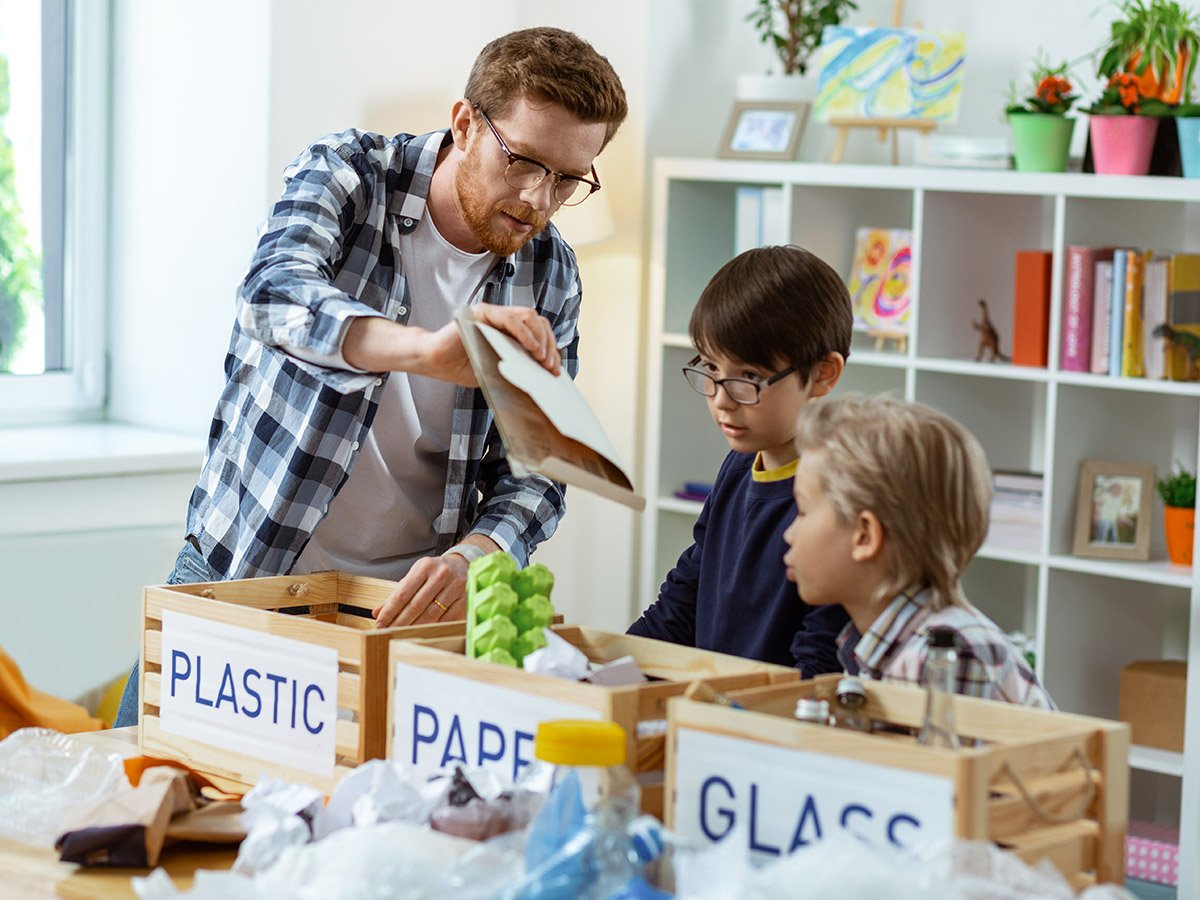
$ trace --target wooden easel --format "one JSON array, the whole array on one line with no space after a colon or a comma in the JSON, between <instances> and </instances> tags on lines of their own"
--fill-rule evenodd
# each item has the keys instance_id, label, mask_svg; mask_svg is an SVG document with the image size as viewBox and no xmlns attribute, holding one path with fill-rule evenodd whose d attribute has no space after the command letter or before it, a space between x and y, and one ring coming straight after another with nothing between
<instances>
[{"instance_id":1,"label":"wooden easel","mask_svg":"<svg viewBox=\"0 0 1200 900\"><path fill-rule=\"evenodd\" d=\"M831 161L835 163L842 162L851 128L871 128L877 130L879 143L885 142L890 132L891 139L891 163L896 166L899 162L898 134L901 129L913 130L923 135L936 129L936 122L929 120L885 118L832 117L826 122L839 130ZM899 28L903 20L904 0L894 0L893 8L892 27Z\"/></svg>"}]
</instances>

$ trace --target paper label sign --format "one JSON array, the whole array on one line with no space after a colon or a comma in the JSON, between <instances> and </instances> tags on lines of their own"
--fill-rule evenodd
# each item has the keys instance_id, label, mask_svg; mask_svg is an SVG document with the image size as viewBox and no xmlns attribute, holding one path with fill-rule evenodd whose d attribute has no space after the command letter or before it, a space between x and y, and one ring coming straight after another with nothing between
<instances>
[{"instance_id":1,"label":"paper label sign","mask_svg":"<svg viewBox=\"0 0 1200 900\"><path fill-rule=\"evenodd\" d=\"M533 759L533 742L539 722L556 719L600 720L599 710L430 669L396 662L393 689L393 760L414 770L420 778L457 763L465 766L493 768L505 778L514 780Z\"/></svg>"},{"instance_id":2,"label":"paper label sign","mask_svg":"<svg viewBox=\"0 0 1200 900\"><path fill-rule=\"evenodd\" d=\"M843 829L873 845L910 848L928 840L953 837L954 807L953 781L947 778L823 754L787 748L682 727L678 729L675 765L675 831L692 840L715 842L732 833L744 836L750 852L759 860L788 854Z\"/></svg>"},{"instance_id":3,"label":"paper label sign","mask_svg":"<svg viewBox=\"0 0 1200 900\"><path fill-rule=\"evenodd\" d=\"M162 611L162 675L160 709L161 728L165 732L326 777L334 773L338 658L335 649L184 614L173 610Z\"/></svg>"}]
</instances>

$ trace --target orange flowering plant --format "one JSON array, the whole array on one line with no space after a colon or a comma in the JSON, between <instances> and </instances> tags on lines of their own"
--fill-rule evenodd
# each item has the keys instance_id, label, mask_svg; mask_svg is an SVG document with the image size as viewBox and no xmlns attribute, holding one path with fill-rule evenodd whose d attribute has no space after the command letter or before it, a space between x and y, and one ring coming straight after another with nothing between
<instances>
[{"instance_id":1,"label":"orange flowering plant","mask_svg":"<svg viewBox=\"0 0 1200 900\"><path fill-rule=\"evenodd\" d=\"M1156 97L1146 95L1143 81L1135 73L1125 72L1116 72L1109 77L1108 82L1098 99L1089 107L1082 110L1092 115L1123 115L1168 116L1172 114L1172 108Z\"/></svg>"},{"instance_id":2,"label":"orange flowering plant","mask_svg":"<svg viewBox=\"0 0 1200 900\"><path fill-rule=\"evenodd\" d=\"M1071 82L1068 78L1068 64L1064 62L1057 66L1051 66L1045 58L1039 56L1035 61L1032 73L1032 94L1022 99L1018 99L1015 85L1010 86L1010 100L1005 110L1006 114L1034 113L1065 116L1074 102L1078 99Z\"/></svg>"}]
</instances>

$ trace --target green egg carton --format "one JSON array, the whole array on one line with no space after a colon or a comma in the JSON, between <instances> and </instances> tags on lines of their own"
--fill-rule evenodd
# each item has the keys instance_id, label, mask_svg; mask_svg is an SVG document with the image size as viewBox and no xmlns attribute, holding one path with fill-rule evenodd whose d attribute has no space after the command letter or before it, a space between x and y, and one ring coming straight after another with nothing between
<instances>
[{"instance_id":1,"label":"green egg carton","mask_svg":"<svg viewBox=\"0 0 1200 900\"><path fill-rule=\"evenodd\" d=\"M511 555L497 550L472 562L467 570L466 656L520 668L524 656L546 645L544 630L553 620L555 613L549 598L555 578L546 566L536 563L519 570Z\"/></svg>"}]
</instances>

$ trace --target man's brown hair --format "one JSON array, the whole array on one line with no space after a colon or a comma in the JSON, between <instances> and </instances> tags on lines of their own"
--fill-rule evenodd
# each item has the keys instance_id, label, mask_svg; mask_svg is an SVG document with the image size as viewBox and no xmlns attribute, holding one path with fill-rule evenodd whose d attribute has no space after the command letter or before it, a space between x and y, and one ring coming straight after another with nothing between
<instances>
[{"instance_id":1,"label":"man's brown hair","mask_svg":"<svg viewBox=\"0 0 1200 900\"><path fill-rule=\"evenodd\" d=\"M689 337L702 354L724 356L745 364L769 368L792 365L806 384L815 365L837 351L845 360L849 356L853 319L852 306L846 286L836 272L820 258L798 246L759 247L740 254L726 264L712 277L696 304L689 323Z\"/></svg>"},{"instance_id":2,"label":"man's brown hair","mask_svg":"<svg viewBox=\"0 0 1200 900\"><path fill-rule=\"evenodd\" d=\"M509 33L488 43L477 57L468 79L464 96L491 117L502 118L518 98L557 103L586 123L604 122L607 127L603 148L615 134L628 112L625 90L611 64L588 43L569 31L546 27L537 27Z\"/></svg>"}]
</instances>

